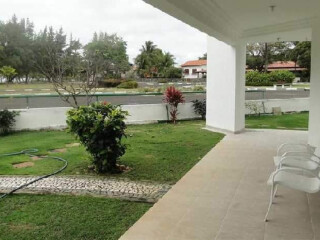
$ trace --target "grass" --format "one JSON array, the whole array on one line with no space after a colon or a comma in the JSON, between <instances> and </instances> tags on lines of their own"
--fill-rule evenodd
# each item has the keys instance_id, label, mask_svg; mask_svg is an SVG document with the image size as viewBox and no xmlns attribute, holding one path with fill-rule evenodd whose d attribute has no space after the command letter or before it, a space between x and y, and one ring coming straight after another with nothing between
<instances>
[{"instance_id":1,"label":"grass","mask_svg":"<svg viewBox=\"0 0 320 240\"><path fill-rule=\"evenodd\" d=\"M128 126L127 132L128 138L124 140L127 145L127 152L121 159L120 163L128 166L133 169L127 173L108 175L112 177L128 178L132 180L145 180L169 183L175 183L189 170L214 146L223 138L222 134L210 132L202 129L204 126L204 121L184 121L175 125L163 123L164 124L134 125ZM76 142L74 136L64 131L42 131L38 132L21 132L0 138L0 153L14 152L29 148L39 148L39 155L53 155L62 157L68 160L70 166L61 174L70 175L95 175L95 173L88 171L88 165L90 165L90 157L86 152L82 146L78 147L67 148L67 152L63 153L50 153L49 150L59 148L64 148L66 144ZM61 163L49 159L34 161L34 166L20 169L13 168L12 164L21 162L30 161L29 156L2 157L0 160L0 174L11 175L40 175L48 173L60 167Z\"/></svg>"},{"instance_id":2,"label":"grass","mask_svg":"<svg viewBox=\"0 0 320 240\"><path fill-rule=\"evenodd\" d=\"M6 198L0 201L0 239L11 240L40 240L45 239L49 240L62 239L74 240L83 239L99 239L116 240L148 210L153 205L144 203L129 202L113 199L86 197L43 195L15 195Z\"/></svg>"},{"instance_id":3,"label":"grass","mask_svg":"<svg viewBox=\"0 0 320 240\"><path fill-rule=\"evenodd\" d=\"M260 117L256 116L247 116L246 119L246 127L249 128L259 128L280 129L284 129L307 130L308 128L308 122L309 114L307 113L294 113L292 114L286 114L278 116L271 115L261 116Z\"/></svg>"}]
</instances>

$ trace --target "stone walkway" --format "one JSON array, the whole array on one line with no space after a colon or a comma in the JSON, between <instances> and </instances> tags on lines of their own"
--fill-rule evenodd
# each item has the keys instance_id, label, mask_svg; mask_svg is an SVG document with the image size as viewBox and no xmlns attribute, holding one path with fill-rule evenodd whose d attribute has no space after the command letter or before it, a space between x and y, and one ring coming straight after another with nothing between
<instances>
[{"instance_id":1,"label":"stone walkway","mask_svg":"<svg viewBox=\"0 0 320 240\"><path fill-rule=\"evenodd\" d=\"M85 178L66 176L55 176L44 179L32 184L25 188L18 191L17 193L36 193L41 194L45 193L60 194L85 195L103 196L108 197L124 199L133 201L156 202L172 187L169 185L152 183L150 182L137 182L126 180L115 179ZM36 176L31 177L17 176L0 176L0 192L5 193L13 189L37 178Z\"/></svg>"}]
</instances>

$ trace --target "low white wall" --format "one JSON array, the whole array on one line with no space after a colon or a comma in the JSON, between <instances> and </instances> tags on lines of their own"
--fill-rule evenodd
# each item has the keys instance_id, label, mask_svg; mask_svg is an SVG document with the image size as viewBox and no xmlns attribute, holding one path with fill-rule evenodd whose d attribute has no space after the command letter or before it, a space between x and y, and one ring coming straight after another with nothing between
<instances>
[{"instance_id":1,"label":"low white wall","mask_svg":"<svg viewBox=\"0 0 320 240\"><path fill-rule=\"evenodd\" d=\"M50 128L57 129L66 127L66 112L71 108L65 107L61 107L57 108L43 108L21 109L17 109L20 113L20 115L16 117L16 123L14 127L15 130L19 130L28 129L33 130L46 128ZM168 119L167 111L165 104L145 104L141 105L123 105L122 108L130 113L126 122L129 124L136 124L149 123ZM179 106L179 112L178 119L193 119L199 117L199 116L195 114L193 110L192 103L186 103Z\"/></svg>"},{"instance_id":2,"label":"low white wall","mask_svg":"<svg viewBox=\"0 0 320 240\"><path fill-rule=\"evenodd\" d=\"M50 128L57 129L66 127L66 112L71 108L63 107L57 108L43 108L21 109L15 110L20 112L20 115L16 117L16 123L14 129L19 130L27 129L34 130L46 128ZM168 120L167 110L165 104L145 104L141 105L122 105L123 110L128 111L130 115L127 118L127 124L134 124L149 123L164 120ZM301 111L309 111L309 98L297 98L295 99L283 99L261 100L249 100L245 102L253 102L261 106L263 101L265 108L265 113L272 113L272 107L281 107L282 112ZM179 104L179 112L178 119L193 119L199 117L199 116L195 114L191 103ZM249 114L250 112L247 108L245 113Z\"/></svg>"},{"instance_id":3,"label":"low white wall","mask_svg":"<svg viewBox=\"0 0 320 240\"><path fill-rule=\"evenodd\" d=\"M246 103L254 103L261 107L259 108L261 109L260 113L272 113L272 108L275 107L280 107L282 112L294 112L309 111L309 98L294 98L290 99L276 99L256 100L247 100ZM250 114L250 109L246 108L246 114ZM264 110L263 107L263 103L264 105Z\"/></svg>"}]
</instances>

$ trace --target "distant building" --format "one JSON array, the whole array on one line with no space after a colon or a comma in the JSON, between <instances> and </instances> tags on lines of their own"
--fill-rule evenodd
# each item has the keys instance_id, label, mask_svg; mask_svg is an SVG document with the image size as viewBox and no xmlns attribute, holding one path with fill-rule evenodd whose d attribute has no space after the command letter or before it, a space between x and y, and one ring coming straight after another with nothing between
<instances>
[{"instance_id":1,"label":"distant building","mask_svg":"<svg viewBox=\"0 0 320 240\"><path fill-rule=\"evenodd\" d=\"M181 65L182 71L182 77L187 79L204 78L206 77L207 69L207 60L191 60L193 61L188 61L185 63Z\"/></svg>"},{"instance_id":2,"label":"distant building","mask_svg":"<svg viewBox=\"0 0 320 240\"><path fill-rule=\"evenodd\" d=\"M268 70L269 72L279 70L285 70L293 72L299 72L307 70L306 68L303 68L298 65L298 64L293 61L275 61L277 62L270 63L268 66Z\"/></svg>"},{"instance_id":3,"label":"distant building","mask_svg":"<svg viewBox=\"0 0 320 240\"><path fill-rule=\"evenodd\" d=\"M299 66L296 62L292 61L276 61L269 64L268 65L268 72L270 72L280 70L286 70L294 73L299 72L301 72L306 70L308 69ZM246 70L248 71L252 71L254 70L247 67L249 66L246 66Z\"/></svg>"}]
</instances>

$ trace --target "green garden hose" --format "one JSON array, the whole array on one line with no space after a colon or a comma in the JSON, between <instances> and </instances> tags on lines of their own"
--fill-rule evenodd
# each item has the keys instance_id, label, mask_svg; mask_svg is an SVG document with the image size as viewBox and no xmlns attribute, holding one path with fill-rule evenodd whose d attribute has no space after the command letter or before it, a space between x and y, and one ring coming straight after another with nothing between
<instances>
[{"instance_id":1,"label":"green garden hose","mask_svg":"<svg viewBox=\"0 0 320 240\"><path fill-rule=\"evenodd\" d=\"M66 168L68 164L67 160L64 159L59 157L50 156L46 156L42 158L48 158L64 162L64 166L54 172L37 178L12 190L9 192L2 195L0 195L0 199L2 199L11 194L34 183L45 178L55 175L61 172ZM0 154L0 157L10 156L21 155L23 154L28 156L31 157L36 157L36 155L32 155L40 150L33 148L31 149L26 149L19 152L8 153L6 154Z\"/></svg>"}]
</instances>

